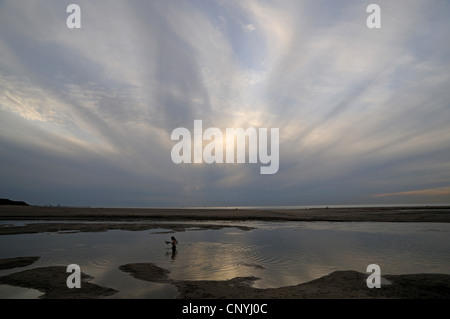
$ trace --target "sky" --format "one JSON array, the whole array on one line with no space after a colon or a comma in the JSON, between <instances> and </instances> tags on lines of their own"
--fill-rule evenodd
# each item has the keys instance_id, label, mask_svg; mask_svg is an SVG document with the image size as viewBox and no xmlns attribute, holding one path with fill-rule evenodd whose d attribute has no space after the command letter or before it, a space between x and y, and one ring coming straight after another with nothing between
<instances>
[{"instance_id":1,"label":"sky","mask_svg":"<svg viewBox=\"0 0 450 319\"><path fill-rule=\"evenodd\" d=\"M173 0L169 1L81 0L0 0L0 197L25 201L31 204L104 207L270 206L346 205L361 204L436 204L450 202L450 0L363 1L357 0L260 0ZM279 170L274 174L260 174L261 163L174 163L170 154L176 142L170 138L175 128L186 128L194 133L194 120L202 120L203 128L256 128L279 129ZM366 10L372 2L381 8L381 28L368 28L366 21L370 15ZM81 28L68 28L66 22L71 13L66 10L70 3L79 4Z\"/></svg>"}]
</instances>

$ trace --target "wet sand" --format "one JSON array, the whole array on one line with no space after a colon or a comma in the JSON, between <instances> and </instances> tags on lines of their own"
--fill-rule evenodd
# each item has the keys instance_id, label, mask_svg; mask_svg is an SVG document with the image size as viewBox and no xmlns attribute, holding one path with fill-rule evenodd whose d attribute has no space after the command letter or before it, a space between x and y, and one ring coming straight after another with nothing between
<instances>
[{"instance_id":1,"label":"wet sand","mask_svg":"<svg viewBox=\"0 0 450 319\"><path fill-rule=\"evenodd\" d=\"M34 256L30 257L20 257L10 258L0 259L0 270L6 269L10 269L20 267L24 267L32 264L38 260L40 259L40 257Z\"/></svg>"},{"instance_id":2,"label":"wet sand","mask_svg":"<svg viewBox=\"0 0 450 319\"><path fill-rule=\"evenodd\" d=\"M96 285L87 281L93 278L87 274L81 273L81 288L77 289L78 288L69 289L67 286L66 281L70 274L66 272L66 266L50 266L48 267L44 267L25 270L1 277L0 278L0 284L5 284L19 287L35 289L43 293L40 297L42 299L96 299L101 298L115 294L117 291L113 289Z\"/></svg>"},{"instance_id":3,"label":"wet sand","mask_svg":"<svg viewBox=\"0 0 450 319\"><path fill-rule=\"evenodd\" d=\"M141 231L146 230L163 228L167 230L159 233L168 233L183 232L190 228L203 229L209 229L238 228L242 230L249 230L254 229L251 227L236 225L231 226L210 224L193 224L185 223L181 224L159 223L144 223L146 222L136 223L127 222L113 223L99 222L91 223L87 222L83 223L66 223L58 221L53 222L38 223L28 222L24 225L15 226L10 224L4 225L0 228L0 235L30 234L35 233L51 232L62 233L91 232L100 232L110 230Z\"/></svg>"},{"instance_id":4,"label":"wet sand","mask_svg":"<svg viewBox=\"0 0 450 319\"><path fill-rule=\"evenodd\" d=\"M228 226L209 224L189 224L189 221L270 221L274 222L293 221L320 221L343 222L427 222L450 223L450 207L363 208L280 209L276 210L270 209L259 210L243 209L160 209L90 208L18 206L0 206L0 220L40 220L39 224L30 222L22 226L4 225L0 227L0 235L7 235L46 232L96 232L116 229L136 231L160 228L158 221L164 222L164 227L172 232L183 231L191 227L207 229L220 229ZM236 225L243 230L251 230L251 227ZM170 224L171 221L183 221L185 224ZM70 224L59 221L72 221ZM95 223L85 223L88 221L95 221Z\"/></svg>"},{"instance_id":5,"label":"wet sand","mask_svg":"<svg viewBox=\"0 0 450 319\"><path fill-rule=\"evenodd\" d=\"M252 287L252 283L259 278L253 277L237 277L229 280L217 281L182 281L170 279L170 271L150 263L137 263L119 266L119 269L128 273L136 279L158 283L167 283L178 287L178 299L450 299L450 275L438 274L422 274L388 275L382 276L390 282L380 288L369 289L366 284L367 274L360 273L352 270L331 272L331 274L309 282L292 286L277 288L260 289ZM0 277L0 284L5 284L38 290L43 293L39 298L48 299L98 299L107 297L113 298L117 291L113 289L96 285L88 282L93 278L86 274L82 273L82 283L80 289L68 289L66 285L66 268L62 266L52 266L30 269Z\"/></svg>"},{"instance_id":6,"label":"wet sand","mask_svg":"<svg viewBox=\"0 0 450 319\"><path fill-rule=\"evenodd\" d=\"M248 220L275 221L328 221L351 222L365 221L382 222L450 222L450 207L403 207L381 208L331 208L295 209L155 209L123 208L86 208L64 207L47 207L29 206L25 207L15 206L0 206L0 220L94 220L98 221L105 220L111 221L140 220L188 221L193 220L237 220L241 221Z\"/></svg>"}]
</instances>

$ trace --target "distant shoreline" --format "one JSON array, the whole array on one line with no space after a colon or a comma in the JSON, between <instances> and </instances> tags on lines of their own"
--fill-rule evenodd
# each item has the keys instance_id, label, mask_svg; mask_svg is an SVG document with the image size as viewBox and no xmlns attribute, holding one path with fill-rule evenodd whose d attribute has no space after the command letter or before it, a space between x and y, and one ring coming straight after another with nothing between
<instances>
[{"instance_id":1,"label":"distant shoreline","mask_svg":"<svg viewBox=\"0 0 450 319\"><path fill-rule=\"evenodd\" d=\"M21 206L0 206L0 220L87 220L98 221L155 220L182 221L205 220L231 220L242 221L249 220L272 221L319 221L342 222L427 222L450 223L450 206L416 206L392 207L313 208L307 209L242 209L210 208L166 208L89 208L67 207Z\"/></svg>"}]
</instances>

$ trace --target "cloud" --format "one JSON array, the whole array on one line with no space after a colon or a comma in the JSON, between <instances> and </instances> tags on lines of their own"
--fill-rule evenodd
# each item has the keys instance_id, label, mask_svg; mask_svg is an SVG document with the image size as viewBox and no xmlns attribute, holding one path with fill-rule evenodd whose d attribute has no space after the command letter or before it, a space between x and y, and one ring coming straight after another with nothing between
<instances>
[{"instance_id":1,"label":"cloud","mask_svg":"<svg viewBox=\"0 0 450 319\"><path fill-rule=\"evenodd\" d=\"M252 24L248 24L244 26L244 30L247 32L252 32L256 30L256 27Z\"/></svg>"},{"instance_id":2,"label":"cloud","mask_svg":"<svg viewBox=\"0 0 450 319\"><path fill-rule=\"evenodd\" d=\"M444 196L448 198L450 195L450 187L441 187L437 188L425 189L419 190L402 192L381 194L374 195L374 197L378 198L382 197L401 196L425 196L429 197Z\"/></svg>"},{"instance_id":3,"label":"cloud","mask_svg":"<svg viewBox=\"0 0 450 319\"><path fill-rule=\"evenodd\" d=\"M105 205L123 196L123 205L191 205L276 204L344 203L399 198L393 195L373 198L372 194L390 194L399 189L432 189L447 185L449 179L450 137L449 118L450 48L448 38L450 5L446 2L410 1L381 1L383 28L376 30L366 28L366 4L357 2L312 1L210 1L202 4L192 1L151 2L145 1L78 1L82 11L82 29L70 30L65 26L67 2L47 0L22 3L10 0L0 2L0 148L10 150L0 155L1 175L0 192L19 199L23 193L40 203L42 196L60 198L68 203L85 203ZM170 161L171 131L178 127L192 128L195 119L202 119L205 127L280 128L280 170L269 179L259 175L259 165L176 165ZM75 186L87 196L78 198L66 190Z\"/></svg>"}]
</instances>

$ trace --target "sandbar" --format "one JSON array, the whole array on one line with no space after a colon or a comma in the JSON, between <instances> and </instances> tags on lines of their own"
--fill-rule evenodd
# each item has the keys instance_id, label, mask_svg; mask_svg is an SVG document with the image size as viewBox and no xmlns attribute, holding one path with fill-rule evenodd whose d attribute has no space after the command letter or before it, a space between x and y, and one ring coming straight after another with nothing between
<instances>
[{"instance_id":1,"label":"sandbar","mask_svg":"<svg viewBox=\"0 0 450 319\"><path fill-rule=\"evenodd\" d=\"M92 278L92 277L82 272L81 275L81 288L68 289L66 282L67 278L69 275L66 271L66 266L47 266L49 267L32 268L0 277L0 284L4 284L26 288L30 288L35 289L44 293L38 298L43 299L97 299L115 294L117 291L111 288L103 287L89 282Z\"/></svg>"},{"instance_id":2,"label":"sandbar","mask_svg":"<svg viewBox=\"0 0 450 319\"><path fill-rule=\"evenodd\" d=\"M210 281L206 280L192 281L170 279L170 271L151 263L136 263L119 266L119 269L140 280L159 283L167 283L176 286L178 292L177 299L450 299L450 275L442 274L420 274L386 275L382 276L389 281L389 285L384 285L380 288L368 288L366 284L367 275L353 270L335 271L327 275L309 282L286 287L261 289L252 287L253 282L259 279L255 277L236 277L229 280ZM40 298L47 299L101 299L106 297L113 298L117 291L113 289L96 285L87 281L93 278L83 272L81 289L68 289L65 283L67 275L65 267L61 266L50 266L30 269L0 277L0 284L5 284L27 288L31 288L44 292Z\"/></svg>"},{"instance_id":3,"label":"sandbar","mask_svg":"<svg viewBox=\"0 0 450 319\"><path fill-rule=\"evenodd\" d=\"M436 207L432 206L404 207L372 207L350 208L322 208L300 209L217 209L214 208L194 209L131 208L89 208L67 207L19 206L0 206L0 220L92 220L99 221L103 220L114 221L158 220L171 221L210 220L237 220L241 221L250 220L273 221L311 221L364 222L368 221L379 222L429 222L450 223L450 207L446 206Z\"/></svg>"}]
</instances>

